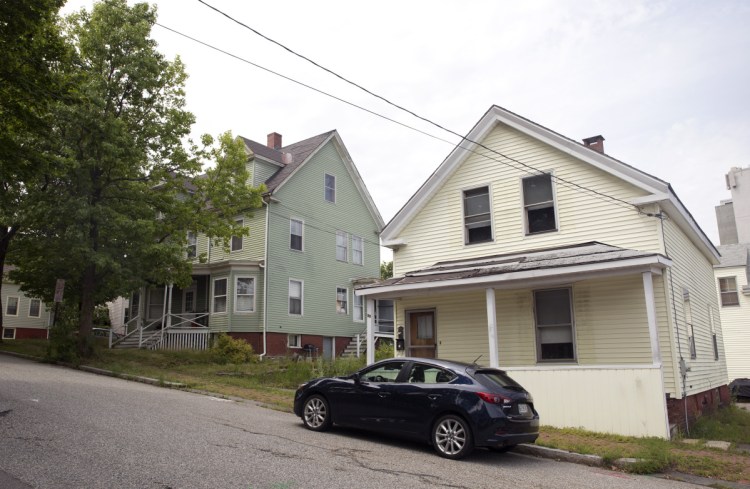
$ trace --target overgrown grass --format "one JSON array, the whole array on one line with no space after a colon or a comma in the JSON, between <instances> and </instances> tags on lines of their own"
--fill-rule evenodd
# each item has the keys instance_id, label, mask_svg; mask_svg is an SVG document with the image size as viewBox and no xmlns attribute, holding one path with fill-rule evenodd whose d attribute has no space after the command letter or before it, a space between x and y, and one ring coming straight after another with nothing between
<instances>
[{"instance_id":1,"label":"overgrown grass","mask_svg":"<svg viewBox=\"0 0 750 489\"><path fill-rule=\"evenodd\" d=\"M719 410L717 413L699 418L695 424L691 426L690 435L693 438L699 438L707 440L721 440L736 443L750 443L750 413L733 405L727 408Z\"/></svg>"}]
</instances>

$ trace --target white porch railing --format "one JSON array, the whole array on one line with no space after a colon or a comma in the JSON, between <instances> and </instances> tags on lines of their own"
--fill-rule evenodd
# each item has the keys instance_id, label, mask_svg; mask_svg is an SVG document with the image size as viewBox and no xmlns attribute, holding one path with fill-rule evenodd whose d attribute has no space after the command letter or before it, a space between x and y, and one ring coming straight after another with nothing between
<instances>
[{"instance_id":1,"label":"white porch railing","mask_svg":"<svg viewBox=\"0 0 750 489\"><path fill-rule=\"evenodd\" d=\"M208 328L180 328L172 327L164 333L162 340L154 345L151 349L182 350L188 349L199 350L205 350L209 348L209 332Z\"/></svg>"},{"instance_id":2,"label":"white porch railing","mask_svg":"<svg viewBox=\"0 0 750 489\"><path fill-rule=\"evenodd\" d=\"M117 344L127 344L137 348L160 349L208 349L210 334L209 328L203 325L210 313L184 313L182 314L166 314L142 326L143 321L137 316L130 320L124 325L125 335L121 338L115 340L113 334L110 330L109 348L111 348Z\"/></svg>"}]
</instances>

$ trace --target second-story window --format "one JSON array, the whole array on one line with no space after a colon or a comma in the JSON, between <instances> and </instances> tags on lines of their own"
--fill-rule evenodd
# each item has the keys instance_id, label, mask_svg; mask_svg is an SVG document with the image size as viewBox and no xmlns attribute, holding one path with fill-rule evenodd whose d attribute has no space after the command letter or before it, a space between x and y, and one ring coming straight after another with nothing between
<instances>
[{"instance_id":1,"label":"second-story window","mask_svg":"<svg viewBox=\"0 0 750 489\"><path fill-rule=\"evenodd\" d=\"M348 262L348 233L337 231L336 234L336 259L339 261Z\"/></svg>"},{"instance_id":2,"label":"second-story window","mask_svg":"<svg viewBox=\"0 0 750 489\"><path fill-rule=\"evenodd\" d=\"M333 175L325 174L325 200L332 203L336 203L336 177Z\"/></svg>"},{"instance_id":3,"label":"second-story window","mask_svg":"<svg viewBox=\"0 0 750 489\"><path fill-rule=\"evenodd\" d=\"M290 247L292 250L303 251L303 222L299 220L294 219L290 219Z\"/></svg>"},{"instance_id":4,"label":"second-story window","mask_svg":"<svg viewBox=\"0 0 750 489\"><path fill-rule=\"evenodd\" d=\"M523 194L526 234L531 234L557 230L554 198L552 188L551 174L543 174L525 178L522 180L523 184Z\"/></svg>"},{"instance_id":5,"label":"second-story window","mask_svg":"<svg viewBox=\"0 0 750 489\"><path fill-rule=\"evenodd\" d=\"M191 231L188 231L187 236L187 258L195 258L197 255L197 235Z\"/></svg>"},{"instance_id":6,"label":"second-story window","mask_svg":"<svg viewBox=\"0 0 750 489\"><path fill-rule=\"evenodd\" d=\"M465 239L465 244L472 244L492 241L493 237L492 231L490 205L489 191L489 187L485 186L469 190L463 191L464 217Z\"/></svg>"},{"instance_id":7,"label":"second-story window","mask_svg":"<svg viewBox=\"0 0 750 489\"><path fill-rule=\"evenodd\" d=\"M364 245L363 238L356 236L352 236L352 263L359 265L363 265L363 255Z\"/></svg>"},{"instance_id":8,"label":"second-story window","mask_svg":"<svg viewBox=\"0 0 750 489\"><path fill-rule=\"evenodd\" d=\"M724 277L718 279L719 283L721 303L722 306L735 306L739 305L737 286L735 277Z\"/></svg>"},{"instance_id":9,"label":"second-story window","mask_svg":"<svg viewBox=\"0 0 750 489\"><path fill-rule=\"evenodd\" d=\"M231 251L238 251L242 250L243 246L243 236L232 236L231 241ZM235 221L238 226L244 226L244 219L238 219Z\"/></svg>"}]
</instances>

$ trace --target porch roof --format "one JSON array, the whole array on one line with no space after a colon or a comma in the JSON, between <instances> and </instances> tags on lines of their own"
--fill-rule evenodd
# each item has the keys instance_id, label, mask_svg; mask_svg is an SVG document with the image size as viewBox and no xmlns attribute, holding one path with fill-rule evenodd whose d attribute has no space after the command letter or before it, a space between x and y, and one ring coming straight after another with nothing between
<instances>
[{"instance_id":1,"label":"porch roof","mask_svg":"<svg viewBox=\"0 0 750 489\"><path fill-rule=\"evenodd\" d=\"M545 284L562 283L597 277L653 271L657 273L673 264L670 259L658 253L640 251L617 247L597 242L587 242L576 245L459 260L439 262L424 269L408 272L403 276L371 284L356 286L355 294L375 298L392 298L458 289L511 288L538 286Z\"/></svg>"}]
</instances>

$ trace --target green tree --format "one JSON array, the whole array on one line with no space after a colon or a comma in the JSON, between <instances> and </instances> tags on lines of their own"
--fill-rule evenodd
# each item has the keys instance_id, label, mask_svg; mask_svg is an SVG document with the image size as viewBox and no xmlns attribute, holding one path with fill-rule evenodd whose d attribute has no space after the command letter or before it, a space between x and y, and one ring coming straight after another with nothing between
<instances>
[{"instance_id":1,"label":"green tree","mask_svg":"<svg viewBox=\"0 0 750 489\"><path fill-rule=\"evenodd\" d=\"M386 262L382 261L380 267L380 279L385 280L391 278L393 275L393 261Z\"/></svg>"},{"instance_id":2,"label":"green tree","mask_svg":"<svg viewBox=\"0 0 750 489\"><path fill-rule=\"evenodd\" d=\"M124 0L106 0L95 4L91 12L83 10L66 18L64 32L76 54L71 63L63 67L75 81L78 97L75 104L57 104L53 117L56 132L61 136L64 158L59 171L51 179L48 191L34 200L34 222L45 223L21 234L13 256L18 268L10 274L26 291L50 301L56 277L66 279L65 302L78 306L79 336L82 340L90 334L96 306L148 283L189 284L191 266L185 255L186 232L201 232L226 243L232 235L246 234L247 230L237 226L233 217L246 210L260 207L263 188L249 187L244 146L227 132L216 141L204 135L200 146L183 144L195 117L185 109L184 84L187 75L179 58L169 62L157 49L149 34L156 20L156 9L142 2L129 7ZM202 174L203 163L214 163L214 167Z\"/></svg>"},{"instance_id":3,"label":"green tree","mask_svg":"<svg viewBox=\"0 0 750 489\"><path fill-rule=\"evenodd\" d=\"M50 146L55 138L50 135L49 111L52 103L66 98L65 91L57 66L65 56L65 45L61 38L57 22L57 13L65 0L37 0L33 2L13 1L0 1L0 274L4 268L11 243L20 230L27 224L29 217L25 211L30 196L45 189L46 177L51 167L51 152L42 150L44 146ZM0 314L0 331L4 315ZM0 288L0 304L4 303Z\"/></svg>"}]
</instances>

